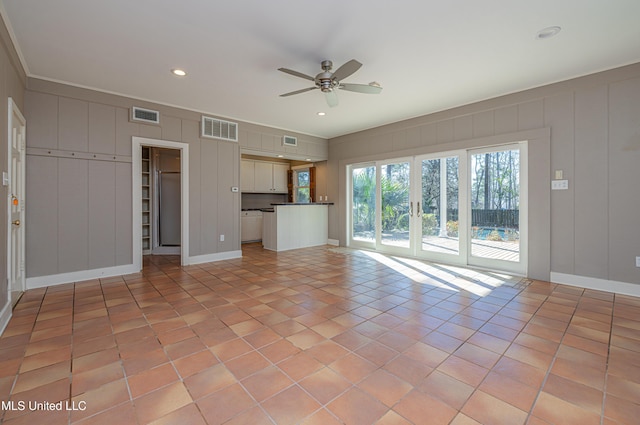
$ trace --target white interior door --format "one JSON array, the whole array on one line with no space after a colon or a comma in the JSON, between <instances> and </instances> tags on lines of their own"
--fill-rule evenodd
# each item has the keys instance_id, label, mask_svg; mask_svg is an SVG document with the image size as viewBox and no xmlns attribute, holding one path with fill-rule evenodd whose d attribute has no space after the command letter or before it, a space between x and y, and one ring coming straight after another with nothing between
<instances>
[{"instance_id":1,"label":"white interior door","mask_svg":"<svg viewBox=\"0 0 640 425\"><path fill-rule=\"evenodd\" d=\"M8 168L8 235L8 260L9 292L12 301L16 301L25 289L25 178L26 121L23 116L11 98L9 98L9 118L8 157L9 161Z\"/></svg>"}]
</instances>

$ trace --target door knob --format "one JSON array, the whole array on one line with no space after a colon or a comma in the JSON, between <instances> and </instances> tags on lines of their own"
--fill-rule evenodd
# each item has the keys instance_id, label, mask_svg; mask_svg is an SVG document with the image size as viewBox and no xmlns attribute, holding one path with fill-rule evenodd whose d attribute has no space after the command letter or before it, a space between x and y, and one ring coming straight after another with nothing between
<instances>
[{"instance_id":1,"label":"door knob","mask_svg":"<svg viewBox=\"0 0 640 425\"><path fill-rule=\"evenodd\" d=\"M20 224L20 220L16 220L12 221L12 224L18 226L20 226L21 222Z\"/></svg>"}]
</instances>

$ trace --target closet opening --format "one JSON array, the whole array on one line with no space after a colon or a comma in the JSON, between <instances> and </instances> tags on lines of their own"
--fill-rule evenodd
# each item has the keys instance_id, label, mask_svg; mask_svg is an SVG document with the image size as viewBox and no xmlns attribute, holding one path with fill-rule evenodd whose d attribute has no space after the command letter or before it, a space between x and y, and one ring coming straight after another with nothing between
<instances>
[{"instance_id":1,"label":"closet opening","mask_svg":"<svg viewBox=\"0 0 640 425\"><path fill-rule=\"evenodd\" d=\"M143 255L179 255L181 243L181 165L180 150L165 148L142 146L142 243Z\"/></svg>"},{"instance_id":2,"label":"closet opening","mask_svg":"<svg viewBox=\"0 0 640 425\"><path fill-rule=\"evenodd\" d=\"M189 265L189 147L187 143L145 138L134 136L132 140L132 251L134 267L141 270L143 255L155 254L164 255L180 255L182 265Z\"/></svg>"}]
</instances>

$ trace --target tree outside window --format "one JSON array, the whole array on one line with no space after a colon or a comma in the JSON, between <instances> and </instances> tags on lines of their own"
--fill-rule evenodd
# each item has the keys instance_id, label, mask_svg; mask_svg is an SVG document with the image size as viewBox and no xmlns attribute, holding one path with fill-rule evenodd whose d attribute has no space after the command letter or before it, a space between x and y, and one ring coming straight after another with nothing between
<instances>
[{"instance_id":1,"label":"tree outside window","mask_svg":"<svg viewBox=\"0 0 640 425\"><path fill-rule=\"evenodd\" d=\"M310 195L310 174L309 169L296 170L295 175L294 186L295 202L302 203L307 203L311 202Z\"/></svg>"}]
</instances>

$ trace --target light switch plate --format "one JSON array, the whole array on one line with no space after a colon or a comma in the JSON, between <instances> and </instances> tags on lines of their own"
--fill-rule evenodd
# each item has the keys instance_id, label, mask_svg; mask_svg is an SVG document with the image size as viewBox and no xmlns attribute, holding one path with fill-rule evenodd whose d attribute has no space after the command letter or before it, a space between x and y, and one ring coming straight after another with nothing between
<instances>
[{"instance_id":1,"label":"light switch plate","mask_svg":"<svg viewBox=\"0 0 640 425\"><path fill-rule=\"evenodd\" d=\"M640 269L640 256L637 256L636 259L636 267L639 267Z\"/></svg>"},{"instance_id":2,"label":"light switch plate","mask_svg":"<svg viewBox=\"0 0 640 425\"><path fill-rule=\"evenodd\" d=\"M551 189L554 190L566 190L570 187L569 186L568 180L553 180L552 182Z\"/></svg>"}]
</instances>

